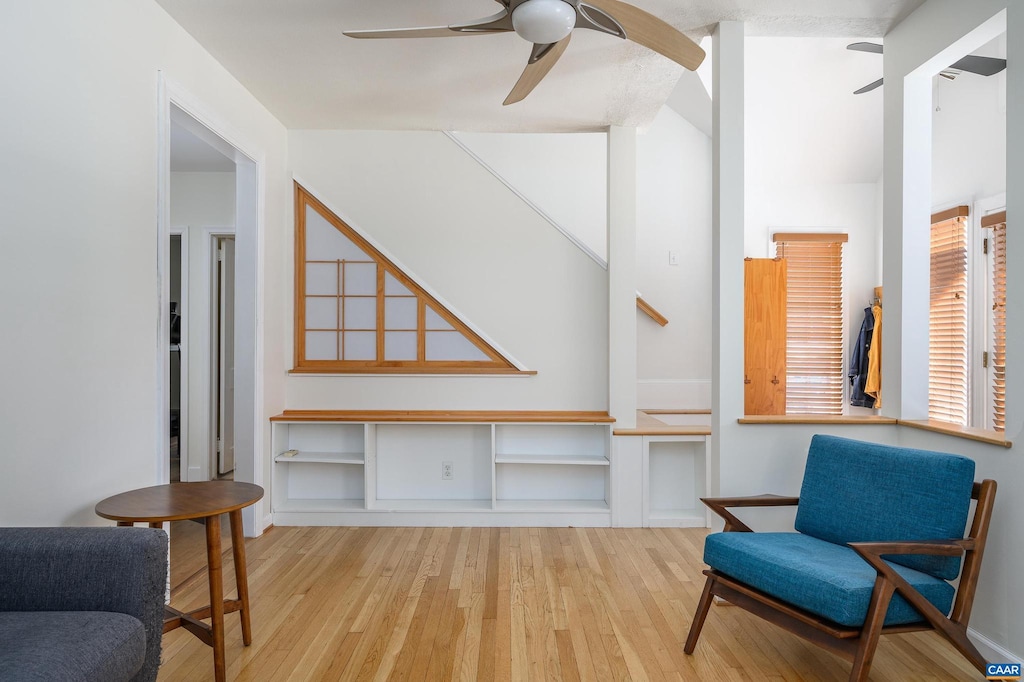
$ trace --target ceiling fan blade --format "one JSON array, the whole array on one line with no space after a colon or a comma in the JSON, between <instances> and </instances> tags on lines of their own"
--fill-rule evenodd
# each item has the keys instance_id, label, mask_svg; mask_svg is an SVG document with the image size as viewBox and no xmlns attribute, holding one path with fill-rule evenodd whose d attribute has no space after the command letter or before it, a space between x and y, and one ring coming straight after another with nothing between
<instances>
[{"instance_id":1,"label":"ceiling fan blade","mask_svg":"<svg viewBox=\"0 0 1024 682\"><path fill-rule=\"evenodd\" d=\"M521 101L526 98L555 65L568 46L572 33L557 43L549 45L535 45L530 61L516 84L502 104L506 106Z\"/></svg>"},{"instance_id":2,"label":"ceiling fan blade","mask_svg":"<svg viewBox=\"0 0 1024 682\"><path fill-rule=\"evenodd\" d=\"M879 54L883 54L883 45L866 42L856 42L847 46L847 50L859 51Z\"/></svg>"},{"instance_id":3,"label":"ceiling fan blade","mask_svg":"<svg viewBox=\"0 0 1024 682\"><path fill-rule=\"evenodd\" d=\"M852 94L863 94L871 91L876 89L882 85L884 79L879 79L873 82L868 85L857 90Z\"/></svg>"},{"instance_id":4,"label":"ceiling fan blade","mask_svg":"<svg viewBox=\"0 0 1024 682\"><path fill-rule=\"evenodd\" d=\"M639 8L619 0L585 0L580 6L589 5L608 14L625 30L626 38L665 56L690 70L696 70L705 58L705 51L692 40L671 25Z\"/></svg>"},{"instance_id":5,"label":"ceiling fan blade","mask_svg":"<svg viewBox=\"0 0 1024 682\"><path fill-rule=\"evenodd\" d=\"M1007 65L1007 61L1003 59L973 55L968 55L951 65L950 68L968 72L984 76L992 76L1004 70Z\"/></svg>"},{"instance_id":6,"label":"ceiling fan blade","mask_svg":"<svg viewBox=\"0 0 1024 682\"><path fill-rule=\"evenodd\" d=\"M370 39L411 38L452 37L472 35L480 35L513 31L511 16L507 9L503 9L494 15L470 22L452 24L448 26L344 31L344 35L355 38Z\"/></svg>"}]
</instances>

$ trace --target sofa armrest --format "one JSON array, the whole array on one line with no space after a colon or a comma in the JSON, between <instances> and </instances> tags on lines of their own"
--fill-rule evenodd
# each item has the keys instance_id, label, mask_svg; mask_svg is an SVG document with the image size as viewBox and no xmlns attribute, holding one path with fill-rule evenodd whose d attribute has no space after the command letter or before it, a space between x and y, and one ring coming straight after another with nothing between
<instances>
[{"instance_id":1,"label":"sofa armrest","mask_svg":"<svg viewBox=\"0 0 1024 682\"><path fill-rule=\"evenodd\" d=\"M0 528L0 611L104 611L124 613L138 618L145 627L147 639L146 664L136 679L155 679L159 661L167 578L168 554L167 534L159 529L119 527L92 527L88 528Z\"/></svg>"},{"instance_id":2,"label":"sofa armrest","mask_svg":"<svg viewBox=\"0 0 1024 682\"><path fill-rule=\"evenodd\" d=\"M752 529L730 512L729 508L769 507L782 506L796 506L799 502L799 498L766 494L757 496L722 498L699 498L706 506L725 520L725 532L752 532Z\"/></svg>"}]
</instances>

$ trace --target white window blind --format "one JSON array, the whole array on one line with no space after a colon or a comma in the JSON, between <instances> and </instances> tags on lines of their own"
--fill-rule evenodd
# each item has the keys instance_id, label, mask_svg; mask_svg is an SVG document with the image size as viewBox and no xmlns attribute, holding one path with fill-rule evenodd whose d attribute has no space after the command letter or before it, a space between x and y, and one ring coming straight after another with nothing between
<instances>
[{"instance_id":1,"label":"white window blind","mask_svg":"<svg viewBox=\"0 0 1024 682\"><path fill-rule=\"evenodd\" d=\"M968 310L967 287L967 245L966 222L968 213L966 205L932 216L930 256L929 411L930 419L966 426L968 421L969 394L968 389Z\"/></svg>"},{"instance_id":2,"label":"white window blind","mask_svg":"<svg viewBox=\"0 0 1024 682\"><path fill-rule=\"evenodd\" d=\"M844 374L843 245L848 239L847 234L801 233L776 233L773 238L776 243L776 255L787 260L787 326L786 345L787 377L786 414L843 414Z\"/></svg>"}]
</instances>

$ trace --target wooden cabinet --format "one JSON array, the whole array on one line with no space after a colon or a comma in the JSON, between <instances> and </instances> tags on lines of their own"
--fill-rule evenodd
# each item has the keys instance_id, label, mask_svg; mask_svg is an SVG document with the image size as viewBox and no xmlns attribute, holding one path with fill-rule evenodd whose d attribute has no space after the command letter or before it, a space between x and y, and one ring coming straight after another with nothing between
<instances>
[{"instance_id":1,"label":"wooden cabinet","mask_svg":"<svg viewBox=\"0 0 1024 682\"><path fill-rule=\"evenodd\" d=\"M744 359L745 393L744 410L746 415L784 415L786 411L786 262L782 259L747 259L744 264L744 313L745 355Z\"/></svg>"}]
</instances>

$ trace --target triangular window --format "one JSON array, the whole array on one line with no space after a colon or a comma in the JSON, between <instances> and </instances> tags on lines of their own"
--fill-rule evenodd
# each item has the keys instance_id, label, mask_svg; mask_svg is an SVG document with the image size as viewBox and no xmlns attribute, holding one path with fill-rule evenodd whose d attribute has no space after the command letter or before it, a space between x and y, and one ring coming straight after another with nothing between
<instances>
[{"instance_id":1,"label":"triangular window","mask_svg":"<svg viewBox=\"0 0 1024 682\"><path fill-rule=\"evenodd\" d=\"M489 373L520 372L515 366L302 187L296 183L295 372L436 372L443 373L482 372Z\"/></svg>"}]
</instances>

